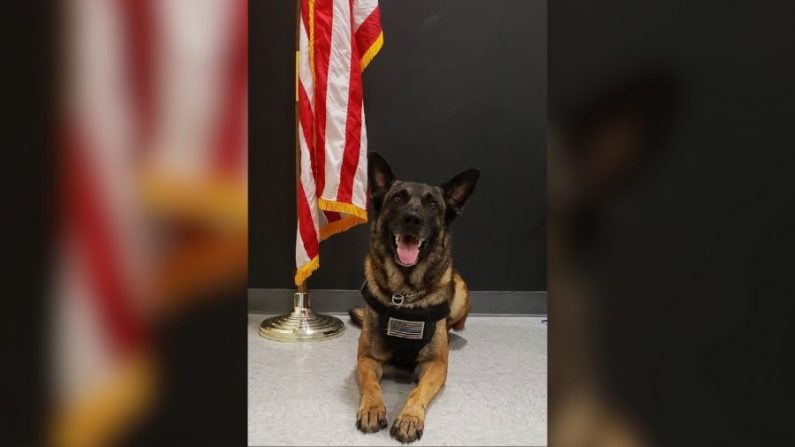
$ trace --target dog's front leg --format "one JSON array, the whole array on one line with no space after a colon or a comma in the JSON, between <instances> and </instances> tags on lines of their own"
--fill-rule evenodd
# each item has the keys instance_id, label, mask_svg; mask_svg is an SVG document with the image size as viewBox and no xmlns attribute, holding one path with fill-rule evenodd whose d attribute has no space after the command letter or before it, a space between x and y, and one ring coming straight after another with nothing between
<instances>
[{"instance_id":1,"label":"dog's front leg","mask_svg":"<svg viewBox=\"0 0 795 447\"><path fill-rule=\"evenodd\" d=\"M360 389L360 405L357 414L356 427L361 431L367 433L376 432L387 426L386 411L380 386L380 381L383 369L383 362L375 359L367 355L359 355L357 363L357 377Z\"/></svg>"},{"instance_id":2,"label":"dog's front leg","mask_svg":"<svg viewBox=\"0 0 795 447\"><path fill-rule=\"evenodd\" d=\"M422 437L424 426L425 410L431 401L445 383L447 372L447 355L437 358L420 363L420 375L417 387L410 393L406 403L391 427L390 433L396 439L404 443L414 442Z\"/></svg>"}]
</instances>

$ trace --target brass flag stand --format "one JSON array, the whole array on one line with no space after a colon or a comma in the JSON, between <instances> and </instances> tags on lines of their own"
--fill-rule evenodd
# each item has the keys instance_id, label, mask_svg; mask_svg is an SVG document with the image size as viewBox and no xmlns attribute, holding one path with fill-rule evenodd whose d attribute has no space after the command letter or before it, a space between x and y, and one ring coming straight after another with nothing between
<instances>
[{"instance_id":1,"label":"brass flag stand","mask_svg":"<svg viewBox=\"0 0 795 447\"><path fill-rule=\"evenodd\" d=\"M265 319L260 325L259 335L267 339L279 341L318 341L334 339L343 335L345 328L344 323L339 319L333 316L317 314L311 310L307 282L305 281L298 286L293 298L293 310L285 314ZM298 131L299 127L298 118L299 114L298 107L297 87L298 79L298 58L296 53L296 100L295 105L296 127L295 143L296 161L296 195L298 190L297 186L300 179L300 172L301 160ZM296 2L296 52L299 49L299 40L300 0Z\"/></svg>"},{"instance_id":2,"label":"brass flag stand","mask_svg":"<svg viewBox=\"0 0 795 447\"><path fill-rule=\"evenodd\" d=\"M294 294L292 311L286 314L265 319L260 325L259 334L266 339L281 341L317 341L334 339L344 334L344 323L336 317L314 313L310 307L309 293L304 282Z\"/></svg>"}]
</instances>

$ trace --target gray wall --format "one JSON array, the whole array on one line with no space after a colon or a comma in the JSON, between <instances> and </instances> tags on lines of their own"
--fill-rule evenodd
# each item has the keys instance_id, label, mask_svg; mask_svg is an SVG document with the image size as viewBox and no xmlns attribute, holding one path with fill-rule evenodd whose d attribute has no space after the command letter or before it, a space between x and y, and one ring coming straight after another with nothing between
<instances>
[{"instance_id":1,"label":"gray wall","mask_svg":"<svg viewBox=\"0 0 795 447\"><path fill-rule=\"evenodd\" d=\"M382 22L385 35L385 46L364 74L369 147L387 157L398 177L438 184L471 166L482 170L481 180L462 217L453 223L455 262L473 290L501 290L532 291L546 288L546 2L499 0L413 1L381 0ZM295 217L294 192L294 2L250 1L250 192L250 217L249 286L253 288L291 288L294 269ZM321 244L321 267L310 279L311 289L356 289L362 282L362 261L367 249L367 229L362 225Z\"/></svg>"}]
</instances>

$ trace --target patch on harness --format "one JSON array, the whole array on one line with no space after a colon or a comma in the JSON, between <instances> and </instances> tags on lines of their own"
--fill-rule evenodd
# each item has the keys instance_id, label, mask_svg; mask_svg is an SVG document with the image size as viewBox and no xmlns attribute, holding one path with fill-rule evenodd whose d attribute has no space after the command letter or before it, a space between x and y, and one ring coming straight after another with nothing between
<instances>
[{"instance_id":1,"label":"patch on harness","mask_svg":"<svg viewBox=\"0 0 795 447\"><path fill-rule=\"evenodd\" d=\"M401 338L421 340L423 337L425 322L423 321L415 321L403 320L390 317L388 321L387 331L387 335Z\"/></svg>"}]
</instances>

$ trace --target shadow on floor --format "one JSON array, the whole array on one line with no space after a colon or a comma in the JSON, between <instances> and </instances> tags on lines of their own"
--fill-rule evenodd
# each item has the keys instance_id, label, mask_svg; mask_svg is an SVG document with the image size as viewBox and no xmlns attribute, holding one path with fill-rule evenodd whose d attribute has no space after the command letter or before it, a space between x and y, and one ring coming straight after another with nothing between
<instances>
[{"instance_id":1,"label":"shadow on floor","mask_svg":"<svg viewBox=\"0 0 795 447\"><path fill-rule=\"evenodd\" d=\"M458 350L462 348L467 344L467 340L461 336L453 333L448 333L448 340L449 350Z\"/></svg>"}]
</instances>

